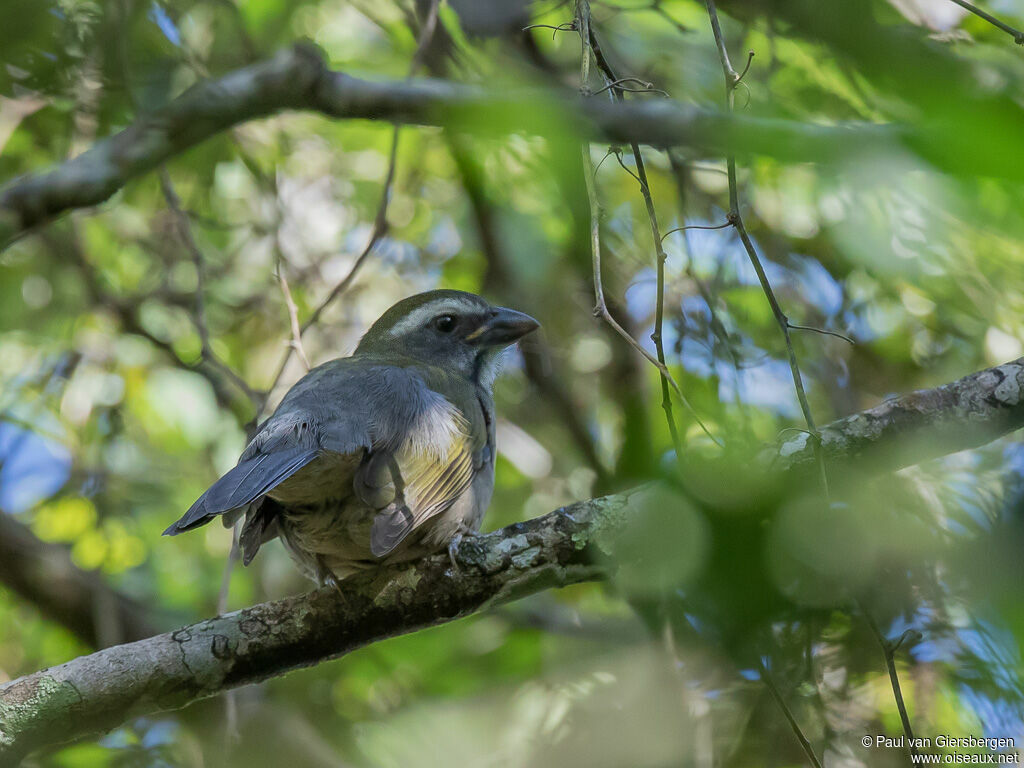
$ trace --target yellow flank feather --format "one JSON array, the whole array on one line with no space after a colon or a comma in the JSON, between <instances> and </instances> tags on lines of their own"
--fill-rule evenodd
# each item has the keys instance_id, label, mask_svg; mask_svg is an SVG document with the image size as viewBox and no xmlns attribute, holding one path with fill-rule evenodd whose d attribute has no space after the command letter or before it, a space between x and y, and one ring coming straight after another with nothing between
<instances>
[{"instance_id":1,"label":"yellow flank feather","mask_svg":"<svg viewBox=\"0 0 1024 768\"><path fill-rule=\"evenodd\" d=\"M415 527L448 508L471 485L473 473L472 448L468 421L456 410L453 414L454 434L445 455L439 460L433 452L420 449L414 444L407 443L395 456L404 482L404 496L407 507L412 515Z\"/></svg>"}]
</instances>

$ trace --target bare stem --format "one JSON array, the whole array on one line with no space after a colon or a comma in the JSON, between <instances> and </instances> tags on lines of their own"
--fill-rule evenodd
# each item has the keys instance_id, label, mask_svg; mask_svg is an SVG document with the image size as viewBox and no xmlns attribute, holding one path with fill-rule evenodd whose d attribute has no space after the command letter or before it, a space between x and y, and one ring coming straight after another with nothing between
<instances>
[{"instance_id":1,"label":"bare stem","mask_svg":"<svg viewBox=\"0 0 1024 768\"><path fill-rule=\"evenodd\" d=\"M630 144L636 167L636 174L631 174L637 179L647 212L656 254L656 271L657 279L655 321L654 330L651 336L659 363L667 370L663 336L666 256L644 162L639 146L635 141ZM612 101L622 101L621 83L635 78L618 78L604 54L592 25L588 23L590 45L597 65L604 77ZM668 379L664 373L661 378L662 404L677 459L682 460L682 443L674 416Z\"/></svg>"},{"instance_id":2,"label":"bare stem","mask_svg":"<svg viewBox=\"0 0 1024 768\"><path fill-rule=\"evenodd\" d=\"M665 232L662 236L662 241L670 235L676 233L695 229L698 230L717 230L727 228L733 226L732 221L728 221L720 225L690 225L673 228Z\"/></svg>"},{"instance_id":3,"label":"bare stem","mask_svg":"<svg viewBox=\"0 0 1024 768\"><path fill-rule=\"evenodd\" d=\"M363 250L356 259L349 271L340 282L336 284L301 327L302 335L317 323L323 312L341 295L345 292L354 280L360 269L377 244L386 234L389 228L387 221L387 211L396 168L397 152L400 133L400 127L395 125L393 131L388 167L369 240Z\"/></svg>"},{"instance_id":4,"label":"bare stem","mask_svg":"<svg viewBox=\"0 0 1024 768\"><path fill-rule=\"evenodd\" d=\"M669 231L663 235L663 240L672 232L681 232L688 252L684 272L694 284L708 308L711 329L721 345L728 355L735 373L734 399L746 437L751 440L753 439L747 405L743 400L742 389L743 375L739 360L727 329L723 325L716 309L716 298L696 273L690 253L691 249L685 233L691 229L716 230L732 226L731 222L727 221L723 224L711 226L697 225L682 226ZM685 221L686 209L686 168L675 153L670 150L668 155L677 193L680 219Z\"/></svg>"},{"instance_id":5,"label":"bare stem","mask_svg":"<svg viewBox=\"0 0 1024 768\"><path fill-rule=\"evenodd\" d=\"M576 0L576 25L581 41L581 75L580 89L584 94L589 93L589 75L590 69L592 37L590 31L590 8L588 0ZM589 155L585 167L590 168Z\"/></svg>"},{"instance_id":6,"label":"bare stem","mask_svg":"<svg viewBox=\"0 0 1024 768\"><path fill-rule=\"evenodd\" d=\"M276 269L277 277L288 314L291 333L290 345L298 355L307 372L311 367L302 344L301 333L301 328L298 317L298 311L292 296L288 281L284 273L282 264L279 260Z\"/></svg>"},{"instance_id":7,"label":"bare stem","mask_svg":"<svg viewBox=\"0 0 1024 768\"><path fill-rule=\"evenodd\" d=\"M565 31L575 31L576 27L574 22L556 25L542 24L534 24L528 25L522 28L523 32L539 28L544 28L553 30L552 39L554 39L558 32Z\"/></svg>"},{"instance_id":8,"label":"bare stem","mask_svg":"<svg viewBox=\"0 0 1024 768\"><path fill-rule=\"evenodd\" d=\"M894 643L887 640L866 608L860 603L860 609L883 652L894 696L904 732L908 741L908 748L912 756L917 757L918 752L914 743L914 735L903 696L895 663L895 654L907 638L918 633L914 630L908 630Z\"/></svg>"},{"instance_id":9,"label":"bare stem","mask_svg":"<svg viewBox=\"0 0 1024 768\"><path fill-rule=\"evenodd\" d=\"M964 0L951 0L951 1L983 19L999 29L1013 37L1016 44L1020 45L1024 45L1024 33L982 10L976 6Z\"/></svg>"},{"instance_id":10,"label":"bare stem","mask_svg":"<svg viewBox=\"0 0 1024 768\"><path fill-rule=\"evenodd\" d=\"M810 326L801 325L789 323L789 328L792 330L806 331L835 337L843 340L852 345L855 345L855 341L850 337L839 332L827 329Z\"/></svg>"},{"instance_id":11,"label":"bare stem","mask_svg":"<svg viewBox=\"0 0 1024 768\"><path fill-rule=\"evenodd\" d=\"M799 404L809 431L812 435L819 467L822 486L825 496L829 497L829 483L823 455L820 449L820 437L806 395L799 366L790 335L791 326L788 318L781 309L755 248L745 228L740 211L735 155L731 149L727 155L727 169L730 207L728 218L737 232L755 272L784 338L790 368ZM714 0L705 0L715 41L726 82L726 97L727 109L731 113L734 107L734 92L741 78L731 64L719 21Z\"/></svg>"},{"instance_id":12,"label":"bare stem","mask_svg":"<svg viewBox=\"0 0 1024 768\"><path fill-rule=\"evenodd\" d=\"M161 166L159 174L162 192L173 217L177 236L190 255L196 271L197 281L192 319L200 340L200 355L202 360L217 369L243 391L252 404L258 408L262 396L249 386L247 382L229 366L222 361L212 350L205 309L205 259L193 235L189 219L174 188L170 175L165 166Z\"/></svg>"},{"instance_id":13,"label":"bare stem","mask_svg":"<svg viewBox=\"0 0 1024 768\"><path fill-rule=\"evenodd\" d=\"M656 355L652 355L624 328L611 316L606 304L602 282L600 244L600 210L593 167L590 156L589 143L583 143L582 148L582 161L590 211L593 277L596 303L594 313L603 319L635 349L656 367L661 374L662 402L677 458L682 456L682 445L674 417L669 390L673 390L707 436L722 448L722 442L712 435L682 391L666 365L662 336L664 308L664 263L666 259L641 153L637 144L631 144L638 171L637 177L646 204L657 254L658 283L655 328L651 338L655 343ZM616 79L602 56L591 28L588 0L576 0L576 17L582 45L581 87L586 94L589 74L591 52L607 79L613 83ZM611 87L611 93L614 100L615 87Z\"/></svg>"},{"instance_id":14,"label":"bare stem","mask_svg":"<svg viewBox=\"0 0 1024 768\"><path fill-rule=\"evenodd\" d=\"M781 695L772 677L763 663L759 661L759 670L760 676L778 706L786 718L793 732L811 764L815 768L822 768L821 764L814 752L810 743L802 731L792 712Z\"/></svg>"},{"instance_id":15,"label":"bare stem","mask_svg":"<svg viewBox=\"0 0 1024 768\"><path fill-rule=\"evenodd\" d=\"M588 145L584 144L581 149L584 166L584 174L590 208L593 277L596 303L594 314L605 321L632 347L658 369L664 379L686 407L693 412L693 408L664 364L640 345L625 328L620 325L609 312L605 300L601 275L600 236L599 229L600 210L594 182ZM710 439L720 447L724 447L719 439L712 434L695 414L696 421Z\"/></svg>"},{"instance_id":16,"label":"bare stem","mask_svg":"<svg viewBox=\"0 0 1024 768\"><path fill-rule=\"evenodd\" d=\"M293 338L279 363L272 382L268 388L261 410L265 408L269 399L284 373L293 350L302 352L301 339L309 329L317 323L325 310L351 286L360 270L379 242L388 232L387 214L396 170L400 130L400 125L395 123L392 134L387 170L369 239L346 275L335 285L298 330L297 337L293 326L292 332ZM438 23L439 0L432 0L427 16L408 70L407 79L411 79L421 65Z\"/></svg>"},{"instance_id":17,"label":"bare stem","mask_svg":"<svg viewBox=\"0 0 1024 768\"><path fill-rule=\"evenodd\" d=\"M669 98L668 92L654 87L653 83L648 82L636 77L624 77L617 79L613 79L600 89L595 91L593 95L597 95L606 91L613 90L618 93L627 92L648 93L646 92L657 93ZM626 87L626 83L633 83L639 86L635 88Z\"/></svg>"},{"instance_id":18,"label":"bare stem","mask_svg":"<svg viewBox=\"0 0 1024 768\"><path fill-rule=\"evenodd\" d=\"M224 615L227 611L231 576L239 555L239 536L242 523L239 519L233 527L231 547L223 569L221 583L217 601L217 615ZM225 750L229 752L240 742L240 736L238 722L237 690L231 689L224 694L225 725Z\"/></svg>"}]
</instances>

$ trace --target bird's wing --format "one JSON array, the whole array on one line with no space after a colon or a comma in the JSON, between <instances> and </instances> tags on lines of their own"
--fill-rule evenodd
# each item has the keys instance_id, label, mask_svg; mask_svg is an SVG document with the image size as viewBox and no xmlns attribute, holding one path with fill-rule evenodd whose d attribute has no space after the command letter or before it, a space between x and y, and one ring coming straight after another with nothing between
<instances>
[{"instance_id":1,"label":"bird's wing","mask_svg":"<svg viewBox=\"0 0 1024 768\"><path fill-rule=\"evenodd\" d=\"M382 510L371 531L371 549L375 555L390 553L414 528L446 509L472 482L474 444L466 417L448 400L431 389L417 371L376 361L344 357L309 371L288 393L244 451L237 465L217 481L164 534L173 535L199 527L219 516L237 517L237 511L257 502L324 453L352 457L355 493L372 508ZM271 519L255 510L261 527L269 527Z\"/></svg>"},{"instance_id":2,"label":"bird's wing","mask_svg":"<svg viewBox=\"0 0 1024 768\"><path fill-rule=\"evenodd\" d=\"M237 465L214 483L190 508L183 516L164 531L164 535L175 535L201 526L222 515L233 521L240 510L257 501L327 451L355 456L355 460L373 445L372 431L373 393L381 389L372 387L373 379L385 375L377 367L369 368L348 358L330 362L312 370L290 390L275 413L266 420L243 453Z\"/></svg>"},{"instance_id":3,"label":"bird's wing","mask_svg":"<svg viewBox=\"0 0 1024 768\"><path fill-rule=\"evenodd\" d=\"M213 484L190 508L183 516L164 531L164 535L175 535L206 524L216 517L244 507L260 498L314 460L321 451L310 437L302 437L294 432L289 438L276 434L278 425L268 423L269 429L265 429L257 438L269 434L273 442L270 450L248 447L239 463Z\"/></svg>"},{"instance_id":4,"label":"bird's wing","mask_svg":"<svg viewBox=\"0 0 1024 768\"><path fill-rule=\"evenodd\" d=\"M393 551L411 532L450 507L470 486L474 477L473 443L469 422L459 410L442 398L443 402L436 404L430 418L434 421L430 426L420 425L420 430L434 429L438 433L427 439L419 432L412 430L398 450L366 465L368 478L364 483L378 491L383 488L390 490L393 500L375 517L370 534L371 553L379 558Z\"/></svg>"}]
</instances>

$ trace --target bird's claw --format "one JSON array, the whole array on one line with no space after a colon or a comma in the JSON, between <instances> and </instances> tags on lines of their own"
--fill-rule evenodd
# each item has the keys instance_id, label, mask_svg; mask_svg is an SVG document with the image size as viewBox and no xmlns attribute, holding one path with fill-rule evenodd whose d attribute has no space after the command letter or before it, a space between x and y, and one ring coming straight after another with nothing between
<instances>
[{"instance_id":1,"label":"bird's claw","mask_svg":"<svg viewBox=\"0 0 1024 768\"><path fill-rule=\"evenodd\" d=\"M458 562L458 551L463 541L467 538L473 538L477 536L477 532L463 525L452 538L448 545L448 554L454 572L461 574L462 570Z\"/></svg>"},{"instance_id":2,"label":"bird's claw","mask_svg":"<svg viewBox=\"0 0 1024 768\"><path fill-rule=\"evenodd\" d=\"M465 534L459 531L450 541L447 549L449 558L454 572L461 575L461 569L457 561L458 550Z\"/></svg>"},{"instance_id":3,"label":"bird's claw","mask_svg":"<svg viewBox=\"0 0 1024 768\"><path fill-rule=\"evenodd\" d=\"M344 591L339 580L331 569L321 561L317 564L319 565L318 581L321 586L329 586L336 592L343 602L347 602Z\"/></svg>"},{"instance_id":4,"label":"bird's claw","mask_svg":"<svg viewBox=\"0 0 1024 768\"><path fill-rule=\"evenodd\" d=\"M335 590L340 596L344 598L344 592L341 585L340 581L338 580L332 575L327 578L325 582L325 586L329 586Z\"/></svg>"}]
</instances>

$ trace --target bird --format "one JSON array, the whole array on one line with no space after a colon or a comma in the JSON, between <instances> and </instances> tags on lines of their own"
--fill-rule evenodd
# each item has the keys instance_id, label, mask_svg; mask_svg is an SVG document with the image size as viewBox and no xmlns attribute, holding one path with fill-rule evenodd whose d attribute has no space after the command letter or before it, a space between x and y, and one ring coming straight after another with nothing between
<instances>
[{"instance_id":1,"label":"bird","mask_svg":"<svg viewBox=\"0 0 1024 768\"><path fill-rule=\"evenodd\" d=\"M276 410L260 426L234 466L203 493L180 519L163 531L169 537L198 528L219 517L228 528L244 517L239 537L243 564L249 565L263 545L278 536L302 573L322 586L335 585L355 573L386 564L409 561L447 549L452 558L463 536L477 532L495 486L495 412L493 388L505 349L541 325L524 312L494 305L473 293L441 288L405 298L388 309L372 324L349 357L333 359L310 370L284 396Z\"/></svg>"}]
</instances>

